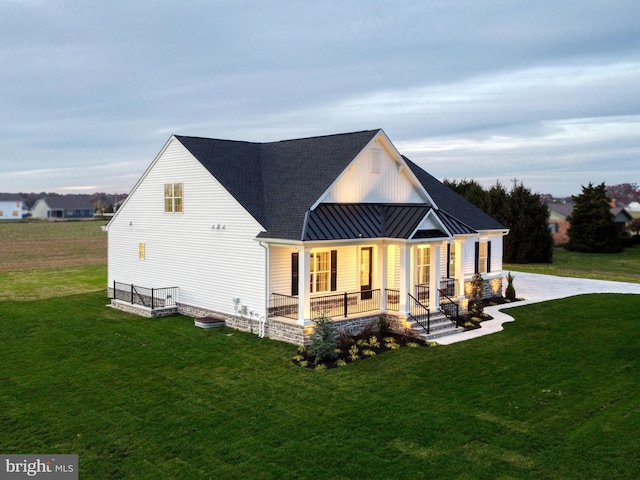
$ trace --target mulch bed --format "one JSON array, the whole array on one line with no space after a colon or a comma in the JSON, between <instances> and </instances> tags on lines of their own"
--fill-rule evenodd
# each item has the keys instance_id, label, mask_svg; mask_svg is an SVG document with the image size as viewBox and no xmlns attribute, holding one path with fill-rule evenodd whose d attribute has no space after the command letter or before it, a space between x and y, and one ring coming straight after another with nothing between
<instances>
[{"instance_id":1,"label":"mulch bed","mask_svg":"<svg viewBox=\"0 0 640 480\"><path fill-rule=\"evenodd\" d=\"M402 348L419 348L433 345L437 342L426 342L420 338L415 336L414 332L408 331L405 335L392 332L381 334L374 331L368 331L356 336L340 335L338 348L339 352L335 360L320 362L317 366L314 362L314 358L310 356L306 348L300 347L297 354L292 359L292 364L312 369L330 369L339 367L383 353L387 351ZM471 330L480 328L482 322L494 318L484 312L479 314L470 312L457 317L458 325L466 330ZM500 296L483 300L483 307L512 303L504 297ZM523 299L515 299L518 301Z\"/></svg>"},{"instance_id":2,"label":"mulch bed","mask_svg":"<svg viewBox=\"0 0 640 480\"><path fill-rule=\"evenodd\" d=\"M396 350L400 348L419 348L428 346L431 344L409 334L403 335L396 333L386 333L382 335L378 333L365 333L354 337L342 335L340 336L338 357L334 360L322 362L316 365L313 358L309 355L306 348L300 347L297 354L292 358L292 362L296 365L312 369L331 369L343 366L392 350Z\"/></svg>"},{"instance_id":3,"label":"mulch bed","mask_svg":"<svg viewBox=\"0 0 640 480\"><path fill-rule=\"evenodd\" d=\"M465 331L480 328L483 321L490 320L494 318L483 312L479 314L478 313L468 312L468 313L458 316L457 323L459 327L463 327ZM482 300L483 310L485 307L514 303L502 296L498 296ZM518 298L513 301L521 301L522 299Z\"/></svg>"}]
</instances>

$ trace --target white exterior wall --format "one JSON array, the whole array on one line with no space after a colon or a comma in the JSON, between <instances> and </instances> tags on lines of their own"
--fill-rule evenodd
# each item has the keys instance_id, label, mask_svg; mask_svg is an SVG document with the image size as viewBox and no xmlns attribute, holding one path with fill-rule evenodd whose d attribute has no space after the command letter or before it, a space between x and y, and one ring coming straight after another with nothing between
<instances>
[{"instance_id":1,"label":"white exterior wall","mask_svg":"<svg viewBox=\"0 0 640 480\"><path fill-rule=\"evenodd\" d=\"M356 158L327 193L321 201L327 203L428 203L420 187L414 184L409 169L397 162L380 142L377 142L359 154ZM371 168L375 150L379 151L379 172L372 172Z\"/></svg>"},{"instance_id":2,"label":"white exterior wall","mask_svg":"<svg viewBox=\"0 0 640 480\"><path fill-rule=\"evenodd\" d=\"M321 296L330 294L356 291L360 291L359 276L359 248L356 246L343 246L339 247L316 248L310 251L324 251L337 250L337 288L335 292L324 292L317 294ZM287 295L291 295L291 253L299 251L295 248L279 247L272 247L270 249L270 291L278 294ZM375 263L373 268L376 268Z\"/></svg>"},{"instance_id":3,"label":"white exterior wall","mask_svg":"<svg viewBox=\"0 0 640 480\"><path fill-rule=\"evenodd\" d=\"M490 267L491 273L497 272L501 272L503 267L502 263L503 253L503 243L504 237L501 235L493 235L488 238L491 242L491 262Z\"/></svg>"},{"instance_id":4,"label":"white exterior wall","mask_svg":"<svg viewBox=\"0 0 640 480\"><path fill-rule=\"evenodd\" d=\"M22 219L22 201L0 201L0 219Z\"/></svg>"},{"instance_id":5,"label":"white exterior wall","mask_svg":"<svg viewBox=\"0 0 640 480\"><path fill-rule=\"evenodd\" d=\"M502 275L503 236L500 233L499 235L484 235L477 237L471 237L467 238L463 245L463 253L464 257L463 264L463 270L465 278L468 279L474 275L475 269L475 244L478 240L491 242L491 255L490 272L482 276L490 277Z\"/></svg>"},{"instance_id":6,"label":"white exterior wall","mask_svg":"<svg viewBox=\"0 0 640 480\"><path fill-rule=\"evenodd\" d=\"M37 218L47 218L48 216L49 208L44 200L45 199L38 199L35 203L32 209L32 217Z\"/></svg>"},{"instance_id":7,"label":"white exterior wall","mask_svg":"<svg viewBox=\"0 0 640 480\"><path fill-rule=\"evenodd\" d=\"M249 310L263 315L266 302L265 285L266 250L254 239L262 228L186 149L176 140L172 138L108 226L108 282L111 287L115 281L153 288L179 286L178 302L229 314L234 313L234 296ZM183 183L183 213L164 213L164 183ZM145 259L139 259L139 243L145 243Z\"/></svg>"}]
</instances>

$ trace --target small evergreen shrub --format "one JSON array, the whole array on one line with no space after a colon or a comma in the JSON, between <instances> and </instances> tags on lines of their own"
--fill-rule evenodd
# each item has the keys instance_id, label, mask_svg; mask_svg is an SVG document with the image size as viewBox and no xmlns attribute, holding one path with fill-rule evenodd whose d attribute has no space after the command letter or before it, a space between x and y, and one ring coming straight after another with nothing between
<instances>
[{"instance_id":1,"label":"small evergreen shrub","mask_svg":"<svg viewBox=\"0 0 640 480\"><path fill-rule=\"evenodd\" d=\"M323 317L316 320L316 327L314 332L311 337L311 343L307 350L310 356L314 359L314 363L318 364L323 361L334 361L338 356L336 350L338 347L338 338L337 329L334 322L330 318Z\"/></svg>"},{"instance_id":2,"label":"small evergreen shrub","mask_svg":"<svg viewBox=\"0 0 640 480\"><path fill-rule=\"evenodd\" d=\"M509 272L507 276L507 280L508 284L506 289L505 296L509 301L515 301L516 299L516 292L514 286L513 287L514 276Z\"/></svg>"},{"instance_id":3,"label":"small evergreen shrub","mask_svg":"<svg viewBox=\"0 0 640 480\"><path fill-rule=\"evenodd\" d=\"M389 336L392 333L390 324L387 318L383 315L382 314L379 318L378 323L378 328L380 336L383 337Z\"/></svg>"}]
</instances>

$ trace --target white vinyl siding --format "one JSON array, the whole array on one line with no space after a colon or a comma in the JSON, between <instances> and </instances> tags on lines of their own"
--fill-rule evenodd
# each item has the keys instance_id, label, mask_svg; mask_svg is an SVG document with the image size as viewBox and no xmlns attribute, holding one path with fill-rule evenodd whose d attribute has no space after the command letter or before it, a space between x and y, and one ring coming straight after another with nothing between
<instances>
[{"instance_id":1,"label":"white vinyl siding","mask_svg":"<svg viewBox=\"0 0 640 480\"><path fill-rule=\"evenodd\" d=\"M265 304L265 250L254 238L263 229L177 140L172 139L143 177L109 226L108 241L109 284L115 281L156 288L179 286L178 302L230 314L234 312L233 298L240 298L240 304L254 311L263 312ZM164 183L173 183L179 178L188 197L189 208L179 215L165 215L164 210ZM145 243L145 261L139 261L139 243Z\"/></svg>"},{"instance_id":2,"label":"white vinyl siding","mask_svg":"<svg viewBox=\"0 0 640 480\"><path fill-rule=\"evenodd\" d=\"M319 252L328 252L331 250L337 250L337 287L335 292L319 292L318 295L348 292L359 291L358 247L354 246L347 247L325 248L316 250ZM270 292L286 295L290 295L291 291L291 255L298 249L281 247L270 247Z\"/></svg>"}]
</instances>

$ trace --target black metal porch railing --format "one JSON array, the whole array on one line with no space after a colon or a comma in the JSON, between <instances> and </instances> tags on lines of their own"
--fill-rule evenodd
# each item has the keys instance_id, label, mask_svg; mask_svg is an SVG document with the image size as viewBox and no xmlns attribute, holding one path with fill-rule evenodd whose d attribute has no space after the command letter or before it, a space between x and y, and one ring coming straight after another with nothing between
<instances>
[{"instance_id":1,"label":"black metal porch railing","mask_svg":"<svg viewBox=\"0 0 640 480\"><path fill-rule=\"evenodd\" d=\"M387 301L387 310L395 311L399 311L400 299L400 293L398 289L386 289Z\"/></svg>"},{"instance_id":2,"label":"black metal porch railing","mask_svg":"<svg viewBox=\"0 0 640 480\"><path fill-rule=\"evenodd\" d=\"M430 312L428 306L423 303L417 298L410 294L407 294L410 302L409 311L409 317L413 319L417 323L429 334L430 332Z\"/></svg>"},{"instance_id":3,"label":"black metal porch railing","mask_svg":"<svg viewBox=\"0 0 640 480\"><path fill-rule=\"evenodd\" d=\"M270 299L269 312L269 316L279 316L296 320L298 319L299 311L299 302L298 297L284 295L276 293L272 293Z\"/></svg>"},{"instance_id":4,"label":"black metal porch railing","mask_svg":"<svg viewBox=\"0 0 640 480\"><path fill-rule=\"evenodd\" d=\"M455 278L442 278L440 281L440 289L441 295L446 295L444 296L452 297L456 295L456 285Z\"/></svg>"},{"instance_id":5,"label":"black metal porch railing","mask_svg":"<svg viewBox=\"0 0 640 480\"><path fill-rule=\"evenodd\" d=\"M428 284L416 284L415 287L415 299L424 305L429 307L430 285Z\"/></svg>"},{"instance_id":6,"label":"black metal porch railing","mask_svg":"<svg viewBox=\"0 0 640 480\"><path fill-rule=\"evenodd\" d=\"M136 285L113 281L113 296L110 298L128 302L128 303L142 305L152 309L170 307L175 307L177 298L178 287L149 288Z\"/></svg>"},{"instance_id":7,"label":"black metal porch railing","mask_svg":"<svg viewBox=\"0 0 640 480\"><path fill-rule=\"evenodd\" d=\"M346 316L380 309L380 289L354 292L346 292L339 294L310 298L310 308L311 318L319 318L324 317L331 318L339 316Z\"/></svg>"}]
</instances>

